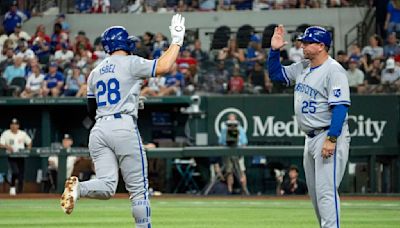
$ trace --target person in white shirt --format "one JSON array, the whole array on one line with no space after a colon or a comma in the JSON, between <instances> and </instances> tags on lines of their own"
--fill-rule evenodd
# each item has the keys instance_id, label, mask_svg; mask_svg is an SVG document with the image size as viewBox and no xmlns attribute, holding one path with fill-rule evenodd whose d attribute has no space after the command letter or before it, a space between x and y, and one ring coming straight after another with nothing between
<instances>
[{"instance_id":1,"label":"person in white shirt","mask_svg":"<svg viewBox=\"0 0 400 228\"><path fill-rule=\"evenodd\" d=\"M16 43L18 44L16 54L16 56L21 57L23 59L24 63L26 63L31 59L35 58L36 56L34 52L29 48L28 49L28 45L27 41L23 40L20 40Z\"/></svg>"},{"instance_id":2,"label":"person in white shirt","mask_svg":"<svg viewBox=\"0 0 400 228\"><path fill-rule=\"evenodd\" d=\"M31 36L26 32L22 30L22 26L21 24L17 24L17 26L15 28L14 33L10 34L9 37L12 40L16 43L19 40L23 39L27 41L31 40Z\"/></svg>"},{"instance_id":3,"label":"person in white shirt","mask_svg":"<svg viewBox=\"0 0 400 228\"><path fill-rule=\"evenodd\" d=\"M358 93L359 87L363 86L364 82L364 73L358 68L359 64L357 59L353 58L352 57L349 61L349 69L348 69L346 74L347 76L350 89L350 92Z\"/></svg>"},{"instance_id":4,"label":"person in white shirt","mask_svg":"<svg viewBox=\"0 0 400 228\"><path fill-rule=\"evenodd\" d=\"M296 63L301 62L304 58L303 48L301 48L301 41L297 40L297 37L294 41L293 39L294 44L293 47L290 48L289 53L289 59L294 62Z\"/></svg>"},{"instance_id":5,"label":"person in white shirt","mask_svg":"<svg viewBox=\"0 0 400 228\"><path fill-rule=\"evenodd\" d=\"M18 152L22 149L26 148L31 149L32 145L32 141L28 134L24 131L19 129L20 125L19 126L19 121L15 118L13 118L10 124L10 129L3 132L0 138L0 148L5 148L7 153L10 155ZM11 171L12 175L10 186L10 195L15 196L17 192L20 193L23 191L24 171L25 161L23 157L15 157L9 156L8 159L9 167ZM16 190L16 181L18 178L18 187Z\"/></svg>"},{"instance_id":6,"label":"person in white shirt","mask_svg":"<svg viewBox=\"0 0 400 228\"><path fill-rule=\"evenodd\" d=\"M24 98L30 98L38 96L41 96L42 92L42 88L45 76L45 75L41 73L41 69L40 69L39 65L33 65L32 68L32 72L28 77L25 89L24 90L21 94L21 97Z\"/></svg>"},{"instance_id":7,"label":"person in white shirt","mask_svg":"<svg viewBox=\"0 0 400 228\"><path fill-rule=\"evenodd\" d=\"M54 57L54 58L58 65L62 67L63 69L65 66L65 65L70 63L74 57L74 55L73 51L69 50L69 46L67 42L63 42L61 45L61 49L56 51Z\"/></svg>"},{"instance_id":8,"label":"person in white shirt","mask_svg":"<svg viewBox=\"0 0 400 228\"><path fill-rule=\"evenodd\" d=\"M390 59L387 59L385 68L382 72L381 81L381 87L379 90L382 92L395 92L399 91L400 87L400 67L396 66L395 60L392 58L388 58Z\"/></svg>"}]
</instances>

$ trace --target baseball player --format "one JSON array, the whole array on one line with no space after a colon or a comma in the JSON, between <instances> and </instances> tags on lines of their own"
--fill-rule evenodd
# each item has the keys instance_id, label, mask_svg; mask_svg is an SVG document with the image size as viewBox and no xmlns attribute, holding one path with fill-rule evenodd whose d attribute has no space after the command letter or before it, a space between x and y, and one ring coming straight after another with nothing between
<instances>
[{"instance_id":1,"label":"baseball player","mask_svg":"<svg viewBox=\"0 0 400 228\"><path fill-rule=\"evenodd\" d=\"M280 49L288 43L284 39L284 26L280 25L275 29L271 42L271 48L268 60L268 69L271 80L290 86L294 84L294 105L295 115L301 129L306 135L303 162L308 190L321 228L340 228L340 203L337 191L343 176L348 158L350 139L347 121L347 114L350 104L349 89L346 72L339 63L330 57L328 53L331 43L331 37L329 32L323 28L315 26L309 27L301 37L305 60L288 66L281 66L280 61Z\"/></svg>"},{"instance_id":2,"label":"baseball player","mask_svg":"<svg viewBox=\"0 0 400 228\"><path fill-rule=\"evenodd\" d=\"M134 48L134 42L130 38L125 28L120 26L114 26L107 29L102 35L101 42L106 52L111 55L102 61L90 74L88 80L88 107L89 115L95 117L96 122L90 133L89 142L89 150L95 166L96 179L84 182L79 182L77 177L72 177L66 180L64 193L61 198L61 206L65 213L70 214L76 205L76 201L81 197L100 199L109 199L115 194L118 180L118 172L120 168L127 189L130 195L132 214L135 219L136 227L141 228L151 228L150 205L148 197L147 161L137 125L139 96L143 79L167 73L175 62L184 39L185 29L185 18L178 14L172 17L170 29L172 40L170 47L159 59L147 60L131 54Z\"/></svg>"}]
</instances>

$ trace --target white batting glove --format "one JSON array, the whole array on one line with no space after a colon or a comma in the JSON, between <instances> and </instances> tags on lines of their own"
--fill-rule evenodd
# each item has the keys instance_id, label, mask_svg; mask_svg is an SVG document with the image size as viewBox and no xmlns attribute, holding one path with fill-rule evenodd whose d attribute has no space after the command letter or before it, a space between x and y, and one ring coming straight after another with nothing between
<instances>
[{"instance_id":1,"label":"white batting glove","mask_svg":"<svg viewBox=\"0 0 400 228\"><path fill-rule=\"evenodd\" d=\"M171 44L176 44L180 46L184 45L183 44L185 32L185 18L180 14L176 14L172 17L171 24L169 27L171 34L172 41Z\"/></svg>"}]
</instances>

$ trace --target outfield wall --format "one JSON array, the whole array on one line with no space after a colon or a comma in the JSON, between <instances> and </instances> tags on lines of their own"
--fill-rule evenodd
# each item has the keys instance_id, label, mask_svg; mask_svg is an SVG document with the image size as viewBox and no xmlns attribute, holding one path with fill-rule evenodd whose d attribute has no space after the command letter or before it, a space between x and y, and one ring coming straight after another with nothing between
<instances>
[{"instance_id":1,"label":"outfield wall","mask_svg":"<svg viewBox=\"0 0 400 228\"><path fill-rule=\"evenodd\" d=\"M244 95L242 96L221 96L201 97L200 109L202 113L186 115L184 109L191 105L191 97L179 97L149 98L145 105L145 109L139 112L139 128L145 142L155 141L161 139L172 142L168 144L159 144L166 146L178 146L177 140L187 139L192 144L205 147L205 149L178 148L165 151L161 148L154 151L149 151L149 157L163 157L167 160L166 173L166 183L173 183L174 173L172 163L172 157L198 157L199 166L203 171L208 169L208 163L207 156L220 156L224 154L229 155L234 150L220 149L215 153L216 149L208 146L215 146L217 142L217 135L221 121L231 112L237 113L242 124L246 126L250 145L255 146L244 150L236 150L236 154L246 154L250 187L256 189L263 189L258 184L266 182L265 170L269 168L262 165L255 165L252 160L255 155L265 155L268 162L279 163L286 167L292 164L297 164L301 169L302 146L304 142L304 135L298 130L296 122L293 118L293 95ZM359 192L364 185L368 192L400 192L400 156L398 144L399 124L399 96L389 95L380 95L376 96L352 96L352 106L349 113L349 122L352 139L349 161L356 165L350 166L342 185L343 192ZM85 99L66 98L26 99L0 98L0 131L8 128L10 120L15 117L20 120L22 129L26 130L33 139L33 147L50 147L53 142L60 142L64 133L70 134L75 141L74 146L86 146L90 123L86 115ZM26 176L28 181L35 182L38 169L45 169L47 165L46 156L30 156L27 163ZM0 155L0 173L7 171L6 155L3 151ZM172 189L166 185L167 191Z\"/></svg>"}]
</instances>

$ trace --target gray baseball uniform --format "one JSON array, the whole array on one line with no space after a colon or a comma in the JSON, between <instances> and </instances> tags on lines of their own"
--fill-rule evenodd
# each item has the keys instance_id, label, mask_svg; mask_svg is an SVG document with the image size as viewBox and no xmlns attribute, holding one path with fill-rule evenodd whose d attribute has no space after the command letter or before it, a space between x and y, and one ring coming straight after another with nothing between
<instances>
[{"instance_id":1,"label":"gray baseball uniform","mask_svg":"<svg viewBox=\"0 0 400 228\"><path fill-rule=\"evenodd\" d=\"M345 171L349 153L350 137L346 118L342 128L342 132L337 141L334 156L326 159L321 156L322 148L328 132L327 130L331 124L332 114L330 106L339 104L350 105L349 87L345 71L338 62L329 57L323 64L315 68L310 68L309 61L306 60L283 68L283 74L288 85L295 83L294 88L294 105L295 115L299 124L300 129L306 133L305 147L304 152L304 166L308 190L321 227L326 228L339 227L340 202L337 190L339 186Z\"/></svg>"},{"instance_id":2,"label":"gray baseball uniform","mask_svg":"<svg viewBox=\"0 0 400 228\"><path fill-rule=\"evenodd\" d=\"M143 78L155 75L156 60L148 60L135 56L126 56L112 55L100 63L91 73L88 79L88 97L95 97L97 102L96 123L90 132L89 143L89 150L95 166L96 175L96 179L80 183L80 193L81 197L85 197L101 199L108 199L115 194L116 189L118 182L118 169L120 168L126 187L129 192L132 203L132 211L137 227L150 227L151 222L150 215L150 205L148 196L147 160L137 125L138 109L138 101Z\"/></svg>"}]
</instances>

